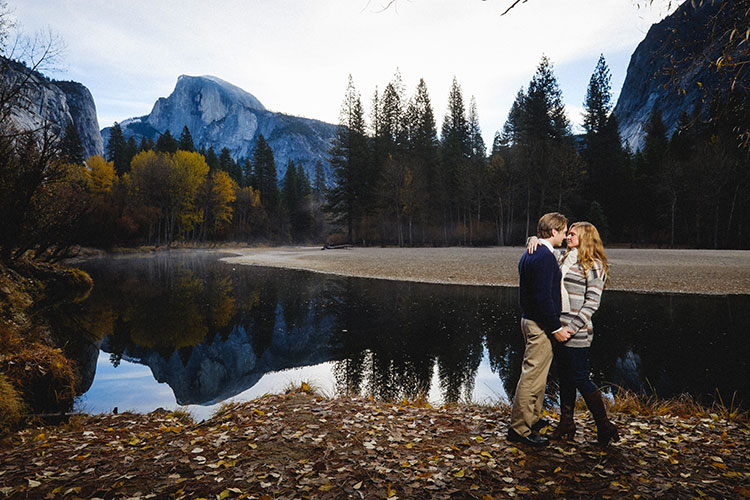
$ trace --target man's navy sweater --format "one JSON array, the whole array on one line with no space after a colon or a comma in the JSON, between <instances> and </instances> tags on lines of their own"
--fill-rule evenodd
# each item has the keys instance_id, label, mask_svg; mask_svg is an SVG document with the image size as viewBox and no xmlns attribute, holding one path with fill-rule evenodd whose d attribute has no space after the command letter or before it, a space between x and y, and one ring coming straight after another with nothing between
<instances>
[{"instance_id":1,"label":"man's navy sweater","mask_svg":"<svg viewBox=\"0 0 750 500\"><path fill-rule=\"evenodd\" d=\"M522 316L535 322L549 335L562 327L559 320L561 312L561 291L560 286L561 274L556 257L546 246L540 244L533 254L525 252L519 263L519 301L522 312Z\"/></svg>"}]
</instances>

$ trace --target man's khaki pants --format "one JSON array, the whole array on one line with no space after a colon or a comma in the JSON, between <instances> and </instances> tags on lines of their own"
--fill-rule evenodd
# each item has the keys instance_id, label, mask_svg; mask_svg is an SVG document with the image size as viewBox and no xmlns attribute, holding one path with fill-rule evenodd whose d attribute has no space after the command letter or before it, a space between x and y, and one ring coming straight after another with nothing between
<instances>
[{"instance_id":1,"label":"man's khaki pants","mask_svg":"<svg viewBox=\"0 0 750 500\"><path fill-rule=\"evenodd\" d=\"M553 356L551 338L533 321L522 317L521 328L525 341L525 348L521 374L516 389L512 407L510 428L522 436L528 436L531 432L531 426L536 423L539 418L543 403L548 373Z\"/></svg>"}]
</instances>

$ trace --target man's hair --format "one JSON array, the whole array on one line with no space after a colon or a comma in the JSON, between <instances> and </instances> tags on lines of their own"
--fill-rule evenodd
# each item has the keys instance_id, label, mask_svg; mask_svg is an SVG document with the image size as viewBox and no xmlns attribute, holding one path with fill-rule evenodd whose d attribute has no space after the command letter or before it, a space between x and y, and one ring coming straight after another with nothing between
<instances>
[{"instance_id":1,"label":"man's hair","mask_svg":"<svg viewBox=\"0 0 750 500\"><path fill-rule=\"evenodd\" d=\"M552 212L544 215L539 219L537 227L537 236L541 239L552 237L552 230L563 231L567 225L568 219L563 215L557 212Z\"/></svg>"}]
</instances>

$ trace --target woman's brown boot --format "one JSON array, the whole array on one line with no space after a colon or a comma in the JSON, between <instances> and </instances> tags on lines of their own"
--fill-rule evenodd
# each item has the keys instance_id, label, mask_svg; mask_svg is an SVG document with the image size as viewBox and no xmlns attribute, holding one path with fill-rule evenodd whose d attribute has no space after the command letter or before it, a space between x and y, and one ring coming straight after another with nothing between
<instances>
[{"instance_id":1,"label":"woman's brown boot","mask_svg":"<svg viewBox=\"0 0 750 500\"><path fill-rule=\"evenodd\" d=\"M574 440L576 428L573 416L574 414L574 404L565 403L561 403L560 415L560 419L557 427L553 430L549 436L550 439L555 440Z\"/></svg>"},{"instance_id":2,"label":"woman's brown boot","mask_svg":"<svg viewBox=\"0 0 750 500\"><path fill-rule=\"evenodd\" d=\"M610 441L615 442L619 441L619 433L617 427L608 420L602 398L600 392L597 390L591 393L583 396L587 405L596 423L597 429L597 439L600 445L607 446Z\"/></svg>"}]
</instances>

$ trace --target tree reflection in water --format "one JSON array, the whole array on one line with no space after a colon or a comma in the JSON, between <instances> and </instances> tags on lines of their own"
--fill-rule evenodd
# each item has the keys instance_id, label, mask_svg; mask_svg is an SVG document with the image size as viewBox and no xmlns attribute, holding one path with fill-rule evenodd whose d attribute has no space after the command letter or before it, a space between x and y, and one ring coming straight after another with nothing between
<instances>
[{"instance_id":1,"label":"tree reflection in water","mask_svg":"<svg viewBox=\"0 0 750 500\"><path fill-rule=\"evenodd\" d=\"M159 255L101 259L85 264L97 284L89 298L75 310L76 321L96 339L107 335L102 347L116 364L124 357L147 365L172 387L179 401L202 403L236 395L256 383L264 373L332 361L337 392L367 394L382 400L416 399L436 389L445 403L472 398L478 369L486 355L491 370L499 376L507 394L512 395L519 375L523 348L515 288L451 286L336 277L304 272L222 264L212 253L173 252ZM606 291L601 309L594 318L596 336L592 352L592 366L596 383L614 383L628 388L656 390L659 395L670 396L683 392L709 397L718 387L726 398L734 390L747 402L748 343L741 339L739 325L749 324L749 296L709 297L637 294Z\"/></svg>"}]
</instances>

